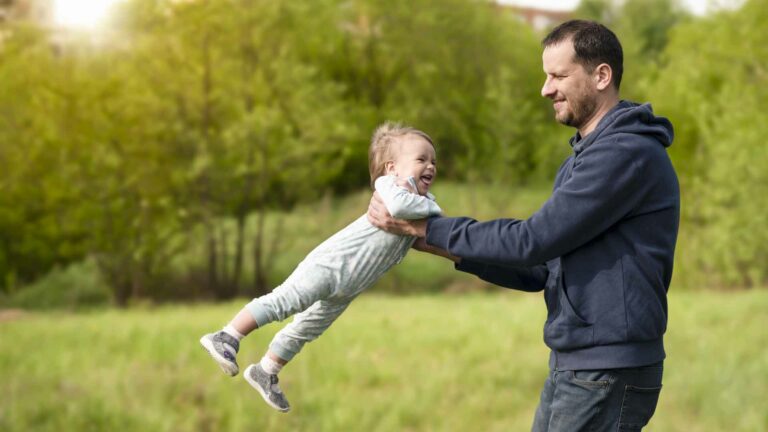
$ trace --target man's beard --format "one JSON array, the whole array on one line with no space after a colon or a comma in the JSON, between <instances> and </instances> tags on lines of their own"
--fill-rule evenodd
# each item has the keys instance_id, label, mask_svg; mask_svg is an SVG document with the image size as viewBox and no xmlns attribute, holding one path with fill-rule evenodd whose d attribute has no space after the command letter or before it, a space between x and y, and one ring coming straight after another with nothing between
<instances>
[{"instance_id":1,"label":"man's beard","mask_svg":"<svg viewBox=\"0 0 768 432\"><path fill-rule=\"evenodd\" d=\"M573 127L578 129L585 125L595 111L597 104L596 99L587 94L578 96L578 99L570 99L568 105L569 110L566 111L563 116L556 116L557 121L565 125Z\"/></svg>"}]
</instances>

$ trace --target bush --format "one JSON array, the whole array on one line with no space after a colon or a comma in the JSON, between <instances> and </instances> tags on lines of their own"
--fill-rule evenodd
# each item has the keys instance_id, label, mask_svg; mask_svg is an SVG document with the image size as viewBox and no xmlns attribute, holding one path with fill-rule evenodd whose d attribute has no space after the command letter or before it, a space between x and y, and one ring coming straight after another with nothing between
<instances>
[{"instance_id":1,"label":"bush","mask_svg":"<svg viewBox=\"0 0 768 432\"><path fill-rule=\"evenodd\" d=\"M34 283L15 293L0 299L0 304L4 307L14 307L28 309L46 309L63 308L72 310L88 308L110 304L112 297L110 289L103 279L94 260L87 259L81 262L70 265L64 268L56 268L45 276Z\"/></svg>"}]
</instances>

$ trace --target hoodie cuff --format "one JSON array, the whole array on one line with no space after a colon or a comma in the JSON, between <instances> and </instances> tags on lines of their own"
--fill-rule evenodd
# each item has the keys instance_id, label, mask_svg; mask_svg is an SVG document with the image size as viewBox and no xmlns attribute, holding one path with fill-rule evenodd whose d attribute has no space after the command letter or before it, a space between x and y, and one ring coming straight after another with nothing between
<instances>
[{"instance_id":1,"label":"hoodie cuff","mask_svg":"<svg viewBox=\"0 0 768 432\"><path fill-rule=\"evenodd\" d=\"M462 259L460 262L455 264L455 269L464 272L472 274L480 277L484 274L486 269L486 265L478 262Z\"/></svg>"},{"instance_id":2,"label":"hoodie cuff","mask_svg":"<svg viewBox=\"0 0 768 432\"><path fill-rule=\"evenodd\" d=\"M436 216L428 219L427 222L426 235L425 240L428 245L437 247L448 251L448 245L450 237L451 228L453 224L453 218L448 218Z\"/></svg>"}]
</instances>

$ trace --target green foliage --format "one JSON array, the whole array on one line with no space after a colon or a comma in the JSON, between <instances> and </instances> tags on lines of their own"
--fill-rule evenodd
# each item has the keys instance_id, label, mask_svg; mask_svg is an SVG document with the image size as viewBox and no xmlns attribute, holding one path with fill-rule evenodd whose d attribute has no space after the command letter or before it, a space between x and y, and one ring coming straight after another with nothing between
<instances>
[{"instance_id":1,"label":"green foliage","mask_svg":"<svg viewBox=\"0 0 768 432\"><path fill-rule=\"evenodd\" d=\"M759 286L768 280L768 232L765 228L763 215L768 207L768 196L765 192L768 187L768 149L764 142L768 132L768 124L754 121L756 113L765 111L764 105L768 95L765 90L768 80L765 76L757 90L745 92L743 87L730 94L724 94L718 121L709 130L705 129L705 149L708 168L696 178L691 191L697 198L691 203L698 206L689 209L689 213L699 213L692 217L701 222L697 224L701 230L700 243L702 247L701 259L707 274L729 285L746 286Z\"/></svg>"},{"instance_id":2,"label":"green foliage","mask_svg":"<svg viewBox=\"0 0 768 432\"><path fill-rule=\"evenodd\" d=\"M93 259L89 259L82 262L72 264L64 268L56 268L26 288L4 298L0 298L0 308L21 308L30 310L43 309L59 309L76 310L104 306L110 304L112 299L112 293L99 271L98 267Z\"/></svg>"},{"instance_id":3,"label":"green foliage","mask_svg":"<svg viewBox=\"0 0 768 432\"><path fill-rule=\"evenodd\" d=\"M575 11L576 16L584 19L597 20L610 28L617 36L622 44L624 59L621 93L623 98L640 102L648 101L647 87L658 78L658 69L664 49L668 44L673 29L690 19L690 15L683 9L680 0L629 0L625 1L609 0L583 0Z\"/></svg>"},{"instance_id":4,"label":"green foliage","mask_svg":"<svg viewBox=\"0 0 768 432\"><path fill-rule=\"evenodd\" d=\"M676 140L671 149L676 165L681 169L684 191L683 212L684 222L682 235L690 241L690 248L678 254L684 264L697 269L698 277L688 282L703 285L760 286L768 279L768 234L761 217L768 205L768 196L765 192L768 181L764 167L768 165L768 153L763 142L768 130L764 122L755 121L768 115L766 108L768 77L768 38L764 32L752 32L747 29L768 21L766 1L747 2L739 11L726 12L677 28L665 55L667 63L652 89L653 97L661 102L656 106L669 115L676 127Z\"/></svg>"},{"instance_id":5,"label":"green foliage","mask_svg":"<svg viewBox=\"0 0 768 432\"><path fill-rule=\"evenodd\" d=\"M58 66L47 46L44 34L33 28L21 27L4 41L0 57L0 239L3 251L0 255L0 271L5 287L9 289L18 281L27 281L41 274L40 267L46 271L57 262L67 262L81 257L83 252L79 237L82 231L67 218L67 206L74 200L75 192L62 186L68 183L68 170L75 163L70 156L72 146L58 141L57 132L61 125L46 115L57 108L59 88L56 77L44 72Z\"/></svg>"},{"instance_id":6,"label":"green foliage","mask_svg":"<svg viewBox=\"0 0 768 432\"><path fill-rule=\"evenodd\" d=\"M768 181L763 168L768 162L765 147L761 142L767 131L764 122L754 120L768 115L765 108L768 55L766 34L749 30L763 26L768 20L766 0L747 1L739 10L726 11L695 19L682 12L675 0L629 1L619 5L609 0L591 0L582 3L578 13L589 18L601 18L616 31L625 48L625 82L622 86L623 96L653 103L656 113L670 118L675 128L675 140L669 151L680 177L682 189L682 219L675 274L676 283L686 286L763 286L768 277L767 229L761 225L760 216L768 204L765 191Z\"/></svg>"},{"instance_id":7,"label":"green foliage","mask_svg":"<svg viewBox=\"0 0 768 432\"><path fill-rule=\"evenodd\" d=\"M549 133L557 126L547 121L550 107L538 94L539 87L530 84L540 82L542 77L538 56L538 35L509 13L499 13L487 5L465 0L399 1L351 1L341 6L336 2L330 2L331 17L321 13L320 22L329 18L329 24L317 32L333 49L321 49L313 55L321 73L342 85L346 96L355 104L366 131L371 131L381 120L394 119L414 125L430 133L437 143L442 172L455 179L518 181L542 174L535 169L542 163L536 148L554 148L553 141L539 139L543 131ZM361 146L348 169L359 171L366 163ZM313 39L307 46L316 47ZM500 147L505 155L498 157Z\"/></svg>"},{"instance_id":8,"label":"green foliage","mask_svg":"<svg viewBox=\"0 0 768 432\"><path fill-rule=\"evenodd\" d=\"M367 185L367 142L374 127L383 120L400 120L427 131L437 142L441 178L500 190L498 198L479 193L470 206L457 208L456 215L485 201L512 201L510 189L547 181L570 150L565 143L573 131L553 122L550 104L538 94L542 80L539 35L508 12L471 0L384 1L380 0L274 2L266 0L201 1L133 0L121 3L108 32L91 38L8 21L0 25L0 294L13 295L54 268L93 257L119 305L134 298L223 297L261 294L291 270L299 257L341 224L327 226L296 240L318 220L337 221L336 216L320 215L314 204L298 213L304 222L279 223L275 216L325 196L356 193ZM576 15L602 20L617 32L625 48L624 98L652 102L657 113L672 118L677 137L670 151L681 178L684 210L676 278L701 275L700 279L683 279L685 285L763 285L766 279L766 229L757 225L765 196L764 153L757 140L765 128L753 119L765 117L766 33L753 31L767 22L765 0L752 0L737 11L693 18L682 12L677 0L584 0ZM444 277L428 278L408 267L399 267L385 281L395 292L415 281L431 290L454 282ZM496 216L517 215L518 207L499 204ZM363 213L365 199L361 197L349 215ZM301 252L291 252L292 243L305 245ZM418 263L437 271L439 264Z\"/></svg>"},{"instance_id":9,"label":"green foliage","mask_svg":"<svg viewBox=\"0 0 768 432\"><path fill-rule=\"evenodd\" d=\"M367 183L367 141L373 128L384 119L402 120L425 130L437 138L443 176L509 182L549 176L550 155L560 142L540 138L556 127L546 121L549 108L529 83L540 79L537 36L512 16L469 0L410 2L353 1L281 2L245 0L230 2L188 2L136 0L122 3L110 30L97 44L79 34L53 35L46 30L9 24L0 51L0 149L2 168L0 273L4 292L17 290L58 266L93 255L121 305L133 297L164 297L174 280L173 257L190 246L184 233L197 232L206 244L198 262L187 262L185 273L203 275L206 290L221 298L262 291L275 250L267 241L263 220L268 212L320 197L327 191L355 191ZM237 222L234 231L223 230L217 221L230 218ZM255 215L256 221L245 231L248 215Z\"/></svg>"},{"instance_id":10,"label":"green foliage","mask_svg":"<svg viewBox=\"0 0 768 432\"><path fill-rule=\"evenodd\" d=\"M529 429L547 371L548 351L541 339L541 323L546 319L542 296L498 289L495 294L393 297L362 295L322 337L308 345L281 373L281 385L294 407L288 415L271 410L241 377L227 378L196 343L201 334L217 328L243 306L245 299L214 306L202 305L91 312L86 314L30 313L0 323L0 392L5 396L0 403L0 428L6 432L78 430L141 431L259 430L366 431L420 430L515 431ZM665 340L668 356L665 363L664 386L656 412L647 429L651 431L763 431L768 423L764 402L768 385L768 357L763 356L768 337L763 324L768 316L768 290L736 292L673 293L670 299L670 325ZM275 323L251 334L242 344L238 360L244 365L259 360L279 325Z\"/></svg>"}]
</instances>

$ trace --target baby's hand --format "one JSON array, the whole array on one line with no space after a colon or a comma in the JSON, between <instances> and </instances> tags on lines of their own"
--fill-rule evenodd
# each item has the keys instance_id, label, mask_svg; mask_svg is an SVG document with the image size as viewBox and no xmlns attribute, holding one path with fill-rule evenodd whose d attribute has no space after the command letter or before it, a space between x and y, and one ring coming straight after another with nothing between
<instances>
[{"instance_id":1,"label":"baby's hand","mask_svg":"<svg viewBox=\"0 0 768 432\"><path fill-rule=\"evenodd\" d=\"M396 177L395 185L396 183L396 185L405 189L413 193L417 193L407 178Z\"/></svg>"}]
</instances>

